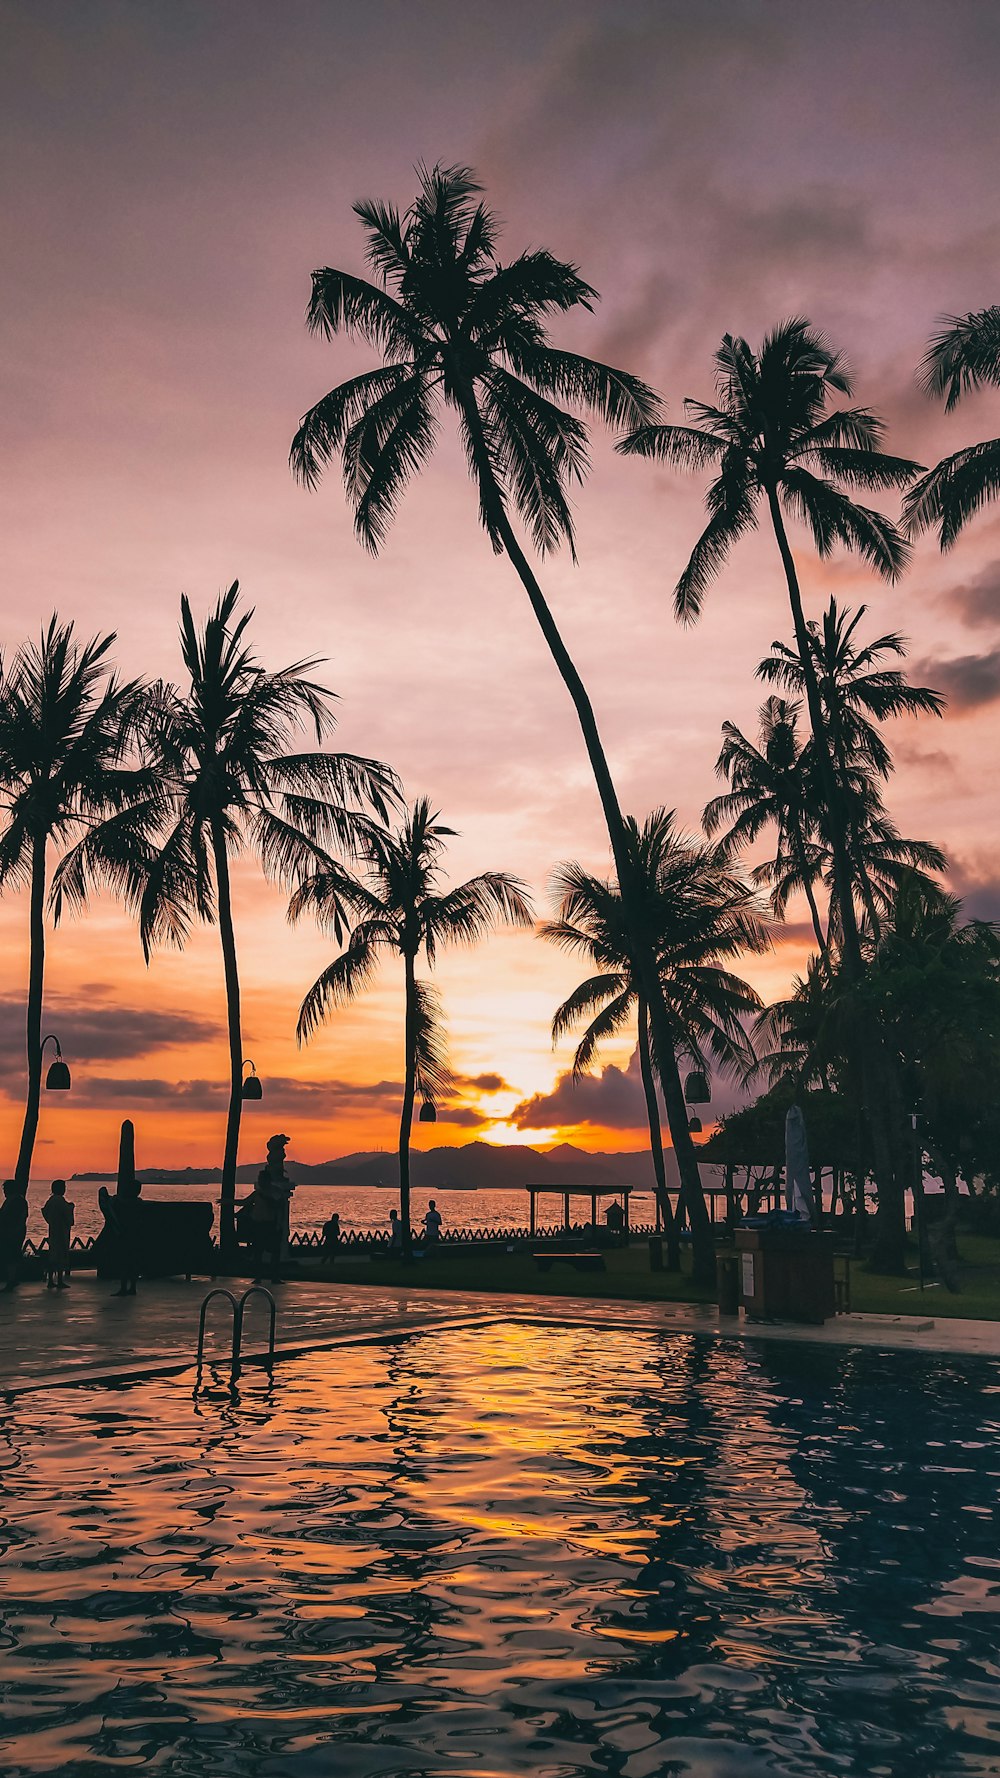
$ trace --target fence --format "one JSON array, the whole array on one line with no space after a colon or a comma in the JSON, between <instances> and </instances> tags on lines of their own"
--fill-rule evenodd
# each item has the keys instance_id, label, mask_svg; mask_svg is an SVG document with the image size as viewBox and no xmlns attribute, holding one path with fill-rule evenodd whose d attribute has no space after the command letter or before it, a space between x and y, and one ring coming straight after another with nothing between
<instances>
[{"instance_id":1,"label":"fence","mask_svg":"<svg viewBox=\"0 0 1000 1778\"><path fill-rule=\"evenodd\" d=\"M436 1244L439 1248L540 1243L565 1241L567 1234L580 1240L592 1234L590 1224L574 1223L568 1231L562 1224L537 1228L533 1235L527 1226L497 1226L448 1229L442 1232ZM341 1233L338 1250L390 1251L392 1237L389 1230L349 1230ZM292 1232L288 1243L291 1254L320 1253L324 1248L323 1234L318 1232ZM73 1237L70 1245L71 1263L86 1268L94 1262L94 1250L98 1237ZM48 1238L25 1241L23 1252L24 1259L45 1260L48 1252ZM642 1238L656 1233L653 1225L632 1223L630 1235ZM421 1243L419 1232L414 1229L414 1242L419 1247Z\"/></svg>"}]
</instances>

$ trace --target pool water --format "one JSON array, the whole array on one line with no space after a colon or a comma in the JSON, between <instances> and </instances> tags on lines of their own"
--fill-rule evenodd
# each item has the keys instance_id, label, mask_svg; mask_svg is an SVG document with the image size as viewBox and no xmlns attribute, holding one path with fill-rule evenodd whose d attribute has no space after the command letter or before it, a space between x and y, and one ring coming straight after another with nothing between
<instances>
[{"instance_id":1,"label":"pool water","mask_svg":"<svg viewBox=\"0 0 1000 1778\"><path fill-rule=\"evenodd\" d=\"M244 1379L239 1400L191 1395L191 1378L25 1396L4 1410L0 1531L0 1767L6 1775L144 1773L282 1778L506 1778L620 1774L625 1778L814 1778L821 1774L946 1778L1000 1770L1000 1365L803 1344L718 1342L692 1335L532 1325L511 1321L304 1356Z\"/></svg>"}]
</instances>

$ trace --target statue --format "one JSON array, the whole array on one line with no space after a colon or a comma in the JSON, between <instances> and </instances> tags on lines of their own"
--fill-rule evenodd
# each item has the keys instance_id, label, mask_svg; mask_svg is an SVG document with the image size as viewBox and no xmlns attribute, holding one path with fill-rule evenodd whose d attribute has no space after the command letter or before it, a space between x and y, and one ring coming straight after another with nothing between
<instances>
[{"instance_id":1,"label":"statue","mask_svg":"<svg viewBox=\"0 0 1000 1778\"><path fill-rule=\"evenodd\" d=\"M295 1188L285 1173L284 1167L286 1147L291 1138L286 1134L281 1133L271 1136L267 1144L267 1155L265 1168L269 1183L269 1194L275 1206L275 1213L278 1226L278 1250L282 1259L287 1258L290 1217L290 1200Z\"/></svg>"}]
</instances>

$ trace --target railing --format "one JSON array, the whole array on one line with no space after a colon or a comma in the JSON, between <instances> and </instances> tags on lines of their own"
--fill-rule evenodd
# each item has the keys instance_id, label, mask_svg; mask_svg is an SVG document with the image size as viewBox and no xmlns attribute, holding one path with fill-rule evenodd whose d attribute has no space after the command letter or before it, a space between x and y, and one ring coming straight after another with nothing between
<instances>
[{"instance_id":1,"label":"railing","mask_svg":"<svg viewBox=\"0 0 1000 1778\"><path fill-rule=\"evenodd\" d=\"M200 1385L203 1363L207 1313L212 1301L217 1298L225 1298L232 1308L233 1318L230 1376L231 1384L240 1376L243 1330L246 1305L250 1297L261 1296L267 1301L269 1312L269 1337L267 1367L273 1365L275 1345L276 1305L273 1294L262 1285L254 1284L247 1288L238 1300L230 1290L224 1287L216 1287L209 1291L202 1302L199 1315L196 1392Z\"/></svg>"}]
</instances>

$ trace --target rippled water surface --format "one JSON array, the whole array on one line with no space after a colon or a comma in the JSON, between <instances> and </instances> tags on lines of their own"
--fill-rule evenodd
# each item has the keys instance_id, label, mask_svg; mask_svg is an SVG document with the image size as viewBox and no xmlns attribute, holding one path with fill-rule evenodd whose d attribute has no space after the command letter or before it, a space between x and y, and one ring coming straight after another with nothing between
<instances>
[{"instance_id":1,"label":"rippled water surface","mask_svg":"<svg viewBox=\"0 0 1000 1778\"><path fill-rule=\"evenodd\" d=\"M190 1396L190 1379L23 1397L3 1415L0 1589L0 1766L6 1775L124 1771L279 1778L623 1774L627 1778L810 1778L823 1774L986 1778L1000 1769L1000 1552L996 1508L1000 1453L1000 1366L806 1345L749 1347L688 1336L499 1324L302 1358L246 1378L240 1401Z\"/></svg>"}]
</instances>

